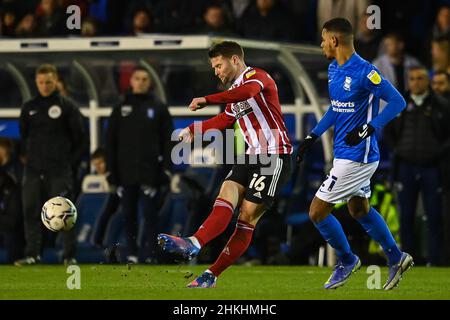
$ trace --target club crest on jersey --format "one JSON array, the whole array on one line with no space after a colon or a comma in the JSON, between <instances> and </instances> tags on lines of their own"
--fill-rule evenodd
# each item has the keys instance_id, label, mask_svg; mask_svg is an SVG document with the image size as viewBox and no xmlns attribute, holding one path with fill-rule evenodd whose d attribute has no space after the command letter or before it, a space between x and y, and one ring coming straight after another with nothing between
<instances>
[{"instance_id":1,"label":"club crest on jersey","mask_svg":"<svg viewBox=\"0 0 450 320\"><path fill-rule=\"evenodd\" d=\"M255 72L257 71L253 70L248 72L245 74L246 79L247 78L248 79L257 73Z\"/></svg>"},{"instance_id":2,"label":"club crest on jersey","mask_svg":"<svg viewBox=\"0 0 450 320\"><path fill-rule=\"evenodd\" d=\"M381 77L377 72L376 70L372 70L367 76L368 79L373 83L377 85L381 82Z\"/></svg>"},{"instance_id":3,"label":"club crest on jersey","mask_svg":"<svg viewBox=\"0 0 450 320\"><path fill-rule=\"evenodd\" d=\"M129 105L123 105L121 108L121 115L124 117L128 116L132 111L132 107Z\"/></svg>"},{"instance_id":4,"label":"club crest on jersey","mask_svg":"<svg viewBox=\"0 0 450 320\"><path fill-rule=\"evenodd\" d=\"M60 106L56 105L54 105L49 108L48 113L49 117L53 119L56 119L60 117L62 113Z\"/></svg>"},{"instance_id":5,"label":"club crest on jersey","mask_svg":"<svg viewBox=\"0 0 450 320\"><path fill-rule=\"evenodd\" d=\"M348 76L346 76L345 81L343 86L344 90L349 91L351 90L351 86L352 78Z\"/></svg>"}]
</instances>

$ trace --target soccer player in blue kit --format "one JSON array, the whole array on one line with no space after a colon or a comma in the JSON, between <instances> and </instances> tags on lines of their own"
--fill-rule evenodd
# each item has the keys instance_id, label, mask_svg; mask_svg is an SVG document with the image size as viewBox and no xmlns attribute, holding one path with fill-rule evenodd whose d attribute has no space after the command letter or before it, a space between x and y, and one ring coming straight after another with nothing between
<instances>
[{"instance_id":1,"label":"soccer player in blue kit","mask_svg":"<svg viewBox=\"0 0 450 320\"><path fill-rule=\"evenodd\" d=\"M357 54L353 45L353 30L350 22L342 18L336 18L326 22L323 26L321 47L325 56L332 61L328 69L328 81L331 106L317 125L299 146L297 158L298 164L302 161L305 153L318 137L334 124L334 156L333 167L312 201L309 212L310 218L325 240L334 248L339 259L333 273L324 285L325 289L335 289L345 284L351 275L361 267L361 261L352 251L340 223L331 213L336 203L347 202L349 212L362 226L369 235L381 245L388 259L389 275L383 289L389 290L397 286L404 272L413 265L413 258L407 253L401 252L381 215L369 205L370 189L370 180L377 168L380 157L375 132L379 130L400 113L406 106L405 100L389 81L383 78L376 68ZM378 113L380 98L388 103L382 112Z\"/></svg>"}]
</instances>

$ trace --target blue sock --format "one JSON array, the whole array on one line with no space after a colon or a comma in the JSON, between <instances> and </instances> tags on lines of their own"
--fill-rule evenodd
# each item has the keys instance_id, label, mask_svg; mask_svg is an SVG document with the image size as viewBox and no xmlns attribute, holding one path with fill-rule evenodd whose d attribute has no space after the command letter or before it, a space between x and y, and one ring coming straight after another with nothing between
<instances>
[{"instance_id":1,"label":"blue sock","mask_svg":"<svg viewBox=\"0 0 450 320\"><path fill-rule=\"evenodd\" d=\"M382 217L375 209L371 207L367 215L357 220L363 227L370 237L380 244L388 258L389 265L395 264L399 262L402 254L397 245L386 223Z\"/></svg>"},{"instance_id":2,"label":"blue sock","mask_svg":"<svg viewBox=\"0 0 450 320\"><path fill-rule=\"evenodd\" d=\"M349 264L354 263L355 257L350 248L350 246L339 221L330 213L325 219L319 222L314 224L324 238L336 251L336 253L344 264Z\"/></svg>"}]
</instances>

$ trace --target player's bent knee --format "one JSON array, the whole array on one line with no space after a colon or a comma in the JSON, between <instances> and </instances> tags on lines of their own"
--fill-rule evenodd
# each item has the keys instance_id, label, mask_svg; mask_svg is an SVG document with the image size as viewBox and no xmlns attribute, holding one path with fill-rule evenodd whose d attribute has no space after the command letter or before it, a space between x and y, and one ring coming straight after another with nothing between
<instances>
[{"instance_id":1,"label":"player's bent knee","mask_svg":"<svg viewBox=\"0 0 450 320\"><path fill-rule=\"evenodd\" d=\"M263 214L265 210L263 205L252 204L248 205L248 203L243 203L240 210L239 219L250 224L255 225L256 225L258 221L261 217Z\"/></svg>"},{"instance_id":2,"label":"player's bent knee","mask_svg":"<svg viewBox=\"0 0 450 320\"><path fill-rule=\"evenodd\" d=\"M309 216L310 220L314 223L317 223L321 221L322 220L323 220L322 216L319 211L314 210L310 210L309 212Z\"/></svg>"},{"instance_id":3,"label":"player's bent knee","mask_svg":"<svg viewBox=\"0 0 450 320\"><path fill-rule=\"evenodd\" d=\"M245 190L242 186L235 182L231 181L226 181L222 184L218 197L219 198L229 201L233 206L235 208L237 207L242 197Z\"/></svg>"},{"instance_id":4,"label":"player's bent knee","mask_svg":"<svg viewBox=\"0 0 450 320\"><path fill-rule=\"evenodd\" d=\"M355 219L359 219L363 217L367 214L367 211L363 209L359 209L357 210L349 210L350 215Z\"/></svg>"}]
</instances>

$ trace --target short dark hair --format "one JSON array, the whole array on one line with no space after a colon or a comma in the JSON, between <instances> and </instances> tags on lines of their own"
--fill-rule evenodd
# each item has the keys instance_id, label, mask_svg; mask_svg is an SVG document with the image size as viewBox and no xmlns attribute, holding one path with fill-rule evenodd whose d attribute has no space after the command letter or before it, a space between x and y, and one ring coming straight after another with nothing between
<instances>
[{"instance_id":1,"label":"short dark hair","mask_svg":"<svg viewBox=\"0 0 450 320\"><path fill-rule=\"evenodd\" d=\"M223 41L213 45L209 50L208 52L208 56L210 59L215 57L222 56L227 58L231 58L233 55L237 55L239 58L243 59L244 57L244 52L242 48L237 42L231 41Z\"/></svg>"},{"instance_id":2,"label":"short dark hair","mask_svg":"<svg viewBox=\"0 0 450 320\"><path fill-rule=\"evenodd\" d=\"M132 74L133 74L138 71L142 71L147 73L150 77L150 73L149 70L142 66L137 66L133 68Z\"/></svg>"},{"instance_id":3,"label":"short dark hair","mask_svg":"<svg viewBox=\"0 0 450 320\"><path fill-rule=\"evenodd\" d=\"M348 20L344 18L338 17L339 18L334 18L325 22L323 25L323 29L326 29L327 31L338 32L343 34L347 36L349 36L353 35L353 28L351 24Z\"/></svg>"},{"instance_id":4,"label":"short dark hair","mask_svg":"<svg viewBox=\"0 0 450 320\"><path fill-rule=\"evenodd\" d=\"M422 65L415 65L407 69L408 77L409 75L412 71L424 71L425 73L427 78L429 79L429 75L428 71L426 67Z\"/></svg>"},{"instance_id":5,"label":"short dark hair","mask_svg":"<svg viewBox=\"0 0 450 320\"><path fill-rule=\"evenodd\" d=\"M101 158L106 159L106 150L104 148L100 147L99 146L91 155L91 160Z\"/></svg>"}]
</instances>

